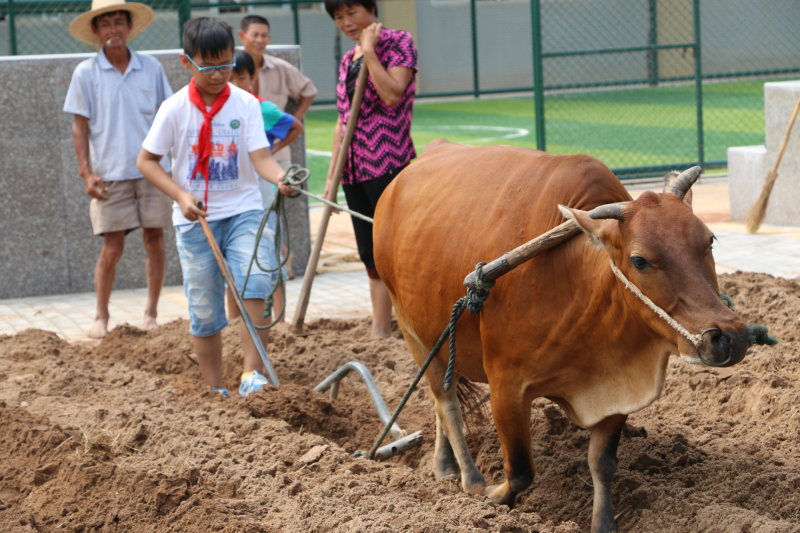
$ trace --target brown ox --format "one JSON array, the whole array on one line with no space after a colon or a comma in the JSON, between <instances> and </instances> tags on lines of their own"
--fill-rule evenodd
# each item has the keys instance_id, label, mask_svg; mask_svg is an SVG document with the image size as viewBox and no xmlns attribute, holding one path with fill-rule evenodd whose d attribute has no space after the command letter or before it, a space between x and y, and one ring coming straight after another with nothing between
<instances>
[{"instance_id":1,"label":"brown ox","mask_svg":"<svg viewBox=\"0 0 800 533\"><path fill-rule=\"evenodd\" d=\"M426 370L436 414L435 478L458 478L457 461L465 491L487 494L495 502L512 506L516 495L532 483L535 471L530 444L530 410L533 399L544 396L558 404L574 424L591 430L588 460L594 486L593 531L615 531L610 491L620 433L628 415L649 405L662 393L669 354L678 354L687 362L733 365L743 359L747 346L746 325L720 298L711 249L713 235L682 198L693 179L677 194L647 192L621 209L586 212L604 204L632 200L620 182L598 159L583 155L556 155L508 146L470 147L437 140L388 187L377 207L374 229L376 265L390 293L405 340L418 364L422 364L448 322L453 303L465 294L462 278L480 261L489 261L565 221L557 205L564 204L584 232L531 260L498 280L480 315L465 313L458 323L455 377L490 384L491 409L503 452L506 482L489 488L472 460L463 435L463 420L455 385L446 392L442 385L447 363L446 344ZM609 256L631 282L689 332L696 335L715 327L697 348L626 289L610 268Z\"/></svg>"}]
</instances>

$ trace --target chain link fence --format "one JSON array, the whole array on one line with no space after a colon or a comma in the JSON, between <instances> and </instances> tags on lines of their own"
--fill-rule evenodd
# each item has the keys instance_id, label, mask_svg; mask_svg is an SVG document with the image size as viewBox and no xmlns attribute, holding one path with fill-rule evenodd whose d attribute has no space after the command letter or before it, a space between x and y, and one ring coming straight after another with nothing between
<instances>
[{"instance_id":1,"label":"chain link fence","mask_svg":"<svg viewBox=\"0 0 800 533\"><path fill-rule=\"evenodd\" d=\"M602 159L621 177L652 175L667 169L695 164L725 166L727 146L763 144L763 81L790 78L800 73L800 6L796 0L500 0L378 0L380 18L387 26L407 30L414 36L419 52L418 97L476 96L519 92L503 112L528 119L537 147L556 153L589 153ZM241 18L252 13L264 16L271 22L272 44L302 44L304 70L319 89L316 104L334 101L339 58L355 44L340 34L321 3L292 0L265 0L253 2L191 2L187 0L144 1L156 11L156 21L131 43L133 50L179 49L182 24L191 17L204 15L224 18L238 31ZM0 55L60 54L94 51L71 37L67 28L74 17L90 8L90 1L38 0L0 0Z\"/></svg>"},{"instance_id":2,"label":"chain link fence","mask_svg":"<svg viewBox=\"0 0 800 533\"><path fill-rule=\"evenodd\" d=\"M0 55L34 55L96 52L98 50L77 40L69 34L69 25L74 18L91 8L91 1L57 0L40 0L18 1L7 0L0 4ZM129 45L135 50L149 50L179 48L182 21L179 15L181 11L181 1L144 2L155 10L155 18L152 24Z\"/></svg>"}]
</instances>

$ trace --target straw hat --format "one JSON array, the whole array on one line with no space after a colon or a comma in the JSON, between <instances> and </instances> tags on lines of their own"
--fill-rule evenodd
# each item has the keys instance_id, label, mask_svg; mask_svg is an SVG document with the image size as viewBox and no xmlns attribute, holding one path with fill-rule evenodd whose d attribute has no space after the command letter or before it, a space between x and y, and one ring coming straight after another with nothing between
<instances>
[{"instance_id":1,"label":"straw hat","mask_svg":"<svg viewBox=\"0 0 800 533\"><path fill-rule=\"evenodd\" d=\"M126 3L125 0L92 0L91 10L80 15L72 21L69 28L71 35L80 41L93 46L102 46L97 37L92 31L91 22L93 18L106 13L123 10L128 11L131 15L132 27L127 37L128 42L132 40L137 36L154 20L155 14L152 8L141 3L131 2Z\"/></svg>"}]
</instances>

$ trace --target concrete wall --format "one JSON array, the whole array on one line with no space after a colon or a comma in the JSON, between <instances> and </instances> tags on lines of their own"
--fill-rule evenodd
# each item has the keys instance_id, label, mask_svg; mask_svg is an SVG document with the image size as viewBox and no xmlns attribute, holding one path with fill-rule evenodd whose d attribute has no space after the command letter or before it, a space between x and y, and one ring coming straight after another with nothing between
<instances>
[{"instance_id":1,"label":"concrete wall","mask_svg":"<svg viewBox=\"0 0 800 533\"><path fill-rule=\"evenodd\" d=\"M728 148L728 164L730 179L730 191L731 219L739 221L745 220L749 209L759 197L766 177L774 164L794 107L800 95L800 81L764 83L765 107L765 145ZM800 125L795 124L778 170L778 176L771 193L764 223L776 225L800 227Z\"/></svg>"},{"instance_id":2,"label":"concrete wall","mask_svg":"<svg viewBox=\"0 0 800 533\"><path fill-rule=\"evenodd\" d=\"M89 199L80 178L71 134L72 116L61 112L73 70L77 64L89 56L84 54L76 55L0 58L0 69L3 73L0 91L0 106L4 135L0 136L0 237L0 299L93 291L94 268L103 240L93 236L89 216ZM117 270L116 289L145 287L145 256L141 241L141 230L127 235L125 252ZM294 269L297 274L303 274L310 252L310 244L307 201L303 198L291 200L289 212L292 247L297 257ZM152 53L162 62L174 92L188 83L190 76L180 64L176 50ZM182 284L173 228L166 230L168 263L166 285ZM279 47L273 53L299 66L299 47ZM292 145L293 161L305 165L305 140L303 136Z\"/></svg>"}]
</instances>

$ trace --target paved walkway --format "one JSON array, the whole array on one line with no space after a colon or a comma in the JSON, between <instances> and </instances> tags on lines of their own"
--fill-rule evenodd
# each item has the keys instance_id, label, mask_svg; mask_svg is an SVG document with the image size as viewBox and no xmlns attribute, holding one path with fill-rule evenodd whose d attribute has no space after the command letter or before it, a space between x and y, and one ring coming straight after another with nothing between
<instances>
[{"instance_id":1,"label":"paved walkway","mask_svg":"<svg viewBox=\"0 0 800 533\"><path fill-rule=\"evenodd\" d=\"M34 297L0 301L0 334L14 334L30 327L55 332L67 340L91 340L85 335L94 321L95 309L95 293L81 293L66 295ZM355 272L326 272L315 279L305 321L334 317L363 317L371 314L371 306L366 272L362 269ZM122 323L141 326L146 299L146 289L113 291L111 299L109 330ZM158 323L162 324L181 318L188 319L188 304L182 286L164 288L159 302ZM302 284L302 277L287 281L287 319L291 322Z\"/></svg>"},{"instance_id":2,"label":"paved walkway","mask_svg":"<svg viewBox=\"0 0 800 533\"><path fill-rule=\"evenodd\" d=\"M719 237L714 253L719 274L740 271L767 273L777 277L791 278L800 277L800 228L782 228L765 226L755 235L746 234L743 224L728 221L728 185L723 179L708 180L693 187L695 211ZM332 217L323 249L323 268L328 271L316 277L306 317L307 321L322 318L368 316L371 312L367 277L360 263L354 262L354 242L349 217L339 215ZM36 328L55 332L67 340L88 340L86 333L93 322L95 307L94 293L34 297L0 301L0 334L13 334L28 328ZM122 323L141 325L146 297L145 289L113 291L111 302L110 328ZM182 287L165 287L159 303L159 324L181 318L188 319L188 306ZM287 282L287 316L291 321L303 280L299 278ZM312 208L311 229L316 230L321 210ZM631 192L635 197L648 187L631 187Z\"/></svg>"}]
</instances>

